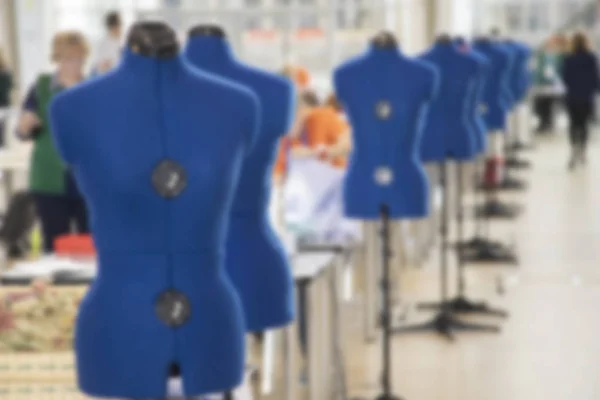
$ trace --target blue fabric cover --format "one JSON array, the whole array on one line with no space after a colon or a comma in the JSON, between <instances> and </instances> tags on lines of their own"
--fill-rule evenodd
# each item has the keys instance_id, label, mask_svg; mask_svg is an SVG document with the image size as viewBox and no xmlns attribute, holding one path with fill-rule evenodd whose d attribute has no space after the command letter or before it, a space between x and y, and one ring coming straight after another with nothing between
<instances>
[{"instance_id":1,"label":"blue fabric cover","mask_svg":"<svg viewBox=\"0 0 600 400\"><path fill-rule=\"evenodd\" d=\"M509 40L505 43L514 49L516 56L516 64L512 74L510 83L512 92L514 97L518 103L522 102L526 97L531 81L531 74L529 70L529 60L532 53L530 48L524 44L520 42L512 40Z\"/></svg>"},{"instance_id":2,"label":"blue fabric cover","mask_svg":"<svg viewBox=\"0 0 600 400\"><path fill-rule=\"evenodd\" d=\"M242 306L224 268L225 233L234 193L243 160L255 140L260 109L257 97L240 86L224 82L190 68L181 57L159 60L126 51L121 65L114 70L58 95L51 106L51 120L57 146L64 159L71 167L89 208L92 228L99 259L98 275L81 305L76 324L75 350L79 385L90 396L135 399L165 397L168 372L172 362L180 367L185 393L191 396L231 389L242 382L245 353ZM186 170L188 186L178 197L167 199L156 193L152 181L153 169L164 159L174 160ZM155 313L155 301L167 289L174 289L186 295L191 305L191 318L182 326L171 328L162 323Z\"/></svg>"},{"instance_id":3,"label":"blue fabric cover","mask_svg":"<svg viewBox=\"0 0 600 400\"><path fill-rule=\"evenodd\" d=\"M262 115L258 139L253 151L245 160L234 202L229 228L226 252L226 268L241 297L245 314L247 331L261 331L282 326L292 321L294 317L294 283L285 249L273 229L268 214L268 206L270 198L273 165L277 152L279 140L290 128L295 108L295 93L292 82L273 74L250 67L236 60L225 38L211 36L196 36L189 39L185 52L186 58L195 66L246 86L256 93L261 103Z\"/></svg>"},{"instance_id":4,"label":"blue fabric cover","mask_svg":"<svg viewBox=\"0 0 600 400\"><path fill-rule=\"evenodd\" d=\"M519 48L522 55L522 61L521 74L518 93L518 97L520 101L524 101L530 88L533 80L532 72L530 69L530 63L529 63L533 53L531 48L523 43L519 42L514 42Z\"/></svg>"},{"instance_id":5,"label":"blue fabric cover","mask_svg":"<svg viewBox=\"0 0 600 400\"><path fill-rule=\"evenodd\" d=\"M419 218L427 215L429 202L428 183L419 155L422 130L429 104L435 97L438 84L438 74L435 68L421 61L407 58L397 49L383 49L372 46L367 52L339 66L334 73L335 91L345 109L352 127L354 149L350 159L344 185L344 207L347 216L358 219L379 219L381 205L388 205L390 218ZM386 100L392 108L388 119L378 119L376 111L377 105ZM391 181L383 185L376 178L382 167L392 172Z\"/></svg>"},{"instance_id":6,"label":"blue fabric cover","mask_svg":"<svg viewBox=\"0 0 600 400\"><path fill-rule=\"evenodd\" d=\"M469 113L468 121L474 134L476 153L482 153L486 152L488 144L487 132L487 128L483 117L482 106L486 82L489 77L490 69L489 61L480 53L476 51L464 40L456 40L457 47L467 55L477 62L479 72L476 80L475 89L470 93L468 109Z\"/></svg>"},{"instance_id":7,"label":"blue fabric cover","mask_svg":"<svg viewBox=\"0 0 600 400\"><path fill-rule=\"evenodd\" d=\"M504 41L496 41L492 44L504 52L504 53L508 58L508 65L506 73L506 76L502 91L502 101L507 112L511 111L513 109L517 102L515 98L515 93L513 93L513 81L514 77L518 72L518 52L516 48Z\"/></svg>"},{"instance_id":8,"label":"blue fabric cover","mask_svg":"<svg viewBox=\"0 0 600 400\"><path fill-rule=\"evenodd\" d=\"M464 161L472 159L477 153L476 134L469 122L472 113L470 109L473 105L472 96L476 89L480 71L478 62L456 48L452 42L436 44L418 58L435 66L439 70L440 83L437 97L431 104L421 143L421 157L424 162L442 162L448 159L452 159Z\"/></svg>"},{"instance_id":9,"label":"blue fabric cover","mask_svg":"<svg viewBox=\"0 0 600 400\"><path fill-rule=\"evenodd\" d=\"M488 133L500 130L505 130L506 126L506 117L508 110L505 97L507 89L510 69L510 56L505 49L489 40L476 40L473 45L474 50L481 54L488 59L490 66L489 77L485 86L483 99L485 104L484 120L488 129Z\"/></svg>"}]
</instances>

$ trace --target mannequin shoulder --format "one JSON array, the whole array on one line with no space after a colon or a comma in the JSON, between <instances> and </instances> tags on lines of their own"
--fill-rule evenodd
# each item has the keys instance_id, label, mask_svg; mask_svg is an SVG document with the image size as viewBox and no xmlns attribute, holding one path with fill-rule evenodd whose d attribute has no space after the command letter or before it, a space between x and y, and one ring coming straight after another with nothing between
<instances>
[{"instance_id":1,"label":"mannequin shoulder","mask_svg":"<svg viewBox=\"0 0 600 400\"><path fill-rule=\"evenodd\" d=\"M417 77L425 81L436 81L439 77L439 68L429 60L414 59L416 60L411 60L407 67L414 77Z\"/></svg>"},{"instance_id":2,"label":"mannequin shoulder","mask_svg":"<svg viewBox=\"0 0 600 400\"><path fill-rule=\"evenodd\" d=\"M257 109L260 105L258 96L251 88L234 80L225 78L217 75L195 69L187 69L187 74L184 85L181 87L191 96L198 96L204 101L209 100L212 107L220 107L237 109L241 108L250 108Z\"/></svg>"},{"instance_id":3,"label":"mannequin shoulder","mask_svg":"<svg viewBox=\"0 0 600 400\"><path fill-rule=\"evenodd\" d=\"M414 59L419 60L428 63L434 63L438 61L438 56L434 50L433 49L429 49L422 53L417 55Z\"/></svg>"},{"instance_id":4,"label":"mannequin shoulder","mask_svg":"<svg viewBox=\"0 0 600 400\"><path fill-rule=\"evenodd\" d=\"M359 55L349 59L335 68L334 73L334 79L337 83L338 81L343 82L347 77L351 79L354 75L363 73L365 69L369 68L367 56L363 55Z\"/></svg>"},{"instance_id":5,"label":"mannequin shoulder","mask_svg":"<svg viewBox=\"0 0 600 400\"><path fill-rule=\"evenodd\" d=\"M295 95L295 91L293 83L290 79L280 76L274 73L241 63L238 63L231 71L233 79L249 87L258 95L261 100L271 101L271 99L275 99L280 102L288 98L293 100Z\"/></svg>"},{"instance_id":6,"label":"mannequin shoulder","mask_svg":"<svg viewBox=\"0 0 600 400\"><path fill-rule=\"evenodd\" d=\"M471 75L474 74L478 73L480 71L481 65L480 61L475 58L472 54L468 53L461 53L461 61L463 65L463 69Z\"/></svg>"},{"instance_id":7,"label":"mannequin shoulder","mask_svg":"<svg viewBox=\"0 0 600 400\"><path fill-rule=\"evenodd\" d=\"M113 75L108 73L101 76L92 78L81 83L71 88L62 91L53 97L52 104L52 110L60 110L67 107L73 115L72 110L85 109L97 105L98 99L105 98L109 99L113 96L109 95L110 89L115 85L111 85L111 81L115 81Z\"/></svg>"},{"instance_id":8,"label":"mannequin shoulder","mask_svg":"<svg viewBox=\"0 0 600 400\"><path fill-rule=\"evenodd\" d=\"M487 58L480 52L473 49L473 50L468 53L479 65L481 67L485 68L489 67L489 62Z\"/></svg>"}]
</instances>

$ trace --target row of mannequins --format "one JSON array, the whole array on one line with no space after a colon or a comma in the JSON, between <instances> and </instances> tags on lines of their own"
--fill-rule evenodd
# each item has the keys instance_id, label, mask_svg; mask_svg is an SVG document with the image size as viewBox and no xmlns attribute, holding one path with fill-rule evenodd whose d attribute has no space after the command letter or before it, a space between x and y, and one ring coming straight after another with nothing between
<instances>
[{"instance_id":1,"label":"row of mannequins","mask_svg":"<svg viewBox=\"0 0 600 400\"><path fill-rule=\"evenodd\" d=\"M417 58L410 58L402 54L394 35L383 33L373 39L367 52L337 68L334 77L336 93L342 103L353 130L354 151L350 159L345 184L345 212L348 217L366 220L380 218L382 205L386 205L390 219L421 218L429 214L429 188L423 164L444 162L450 160L462 162L473 160L479 155L487 151L487 135L505 132L507 115L525 97L529 83L528 74L529 49L520 43L487 37L477 37L471 45L463 39L453 39L447 35L440 35L431 49Z\"/></svg>"},{"instance_id":2,"label":"row of mannequins","mask_svg":"<svg viewBox=\"0 0 600 400\"><path fill-rule=\"evenodd\" d=\"M235 58L224 31L216 26L199 26L191 30L185 48L181 49L174 31L162 22L140 22L131 29L120 65L111 72L58 94L49 111L56 145L64 162L70 167L87 204L98 255L98 275L81 305L76 325L75 348L79 387L90 396L135 399L167 397L167 379L180 376L186 397L231 391L242 382L245 362L245 333L282 327L294 320L294 286L287 254L270 224L267 211L270 194L271 171L280 137L288 131L294 116L296 95L291 82L274 74L245 65ZM500 45L483 39L474 44L487 58L444 38L419 60L404 57L392 35L382 34L373 39L367 52L336 69L333 81L353 128L354 148L345 184L345 208L348 216L360 219L376 219L381 205L389 206L393 218L421 217L427 215L428 187L421 161L437 161L442 158L469 159L484 149L485 130L477 109L485 103L487 130L503 128L503 118L518 96L508 100L503 91L508 61L502 63Z\"/></svg>"}]
</instances>

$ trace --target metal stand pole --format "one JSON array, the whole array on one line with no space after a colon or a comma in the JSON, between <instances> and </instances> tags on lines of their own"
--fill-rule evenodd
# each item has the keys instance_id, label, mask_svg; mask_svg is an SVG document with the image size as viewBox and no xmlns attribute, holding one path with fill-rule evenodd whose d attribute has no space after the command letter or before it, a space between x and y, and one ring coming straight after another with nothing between
<instances>
[{"instance_id":1,"label":"metal stand pole","mask_svg":"<svg viewBox=\"0 0 600 400\"><path fill-rule=\"evenodd\" d=\"M382 274L380 284L382 299L381 321L383 337L382 340L382 376L381 380L382 388L382 393L375 399L380 400L400 400L400 398L392 394L392 386L391 382L392 368L391 361L392 353L391 342L392 338L391 333L391 305L390 292L391 288L390 269L390 259L392 254L390 240L390 230L389 211L387 205L381 206L381 220L382 224L380 233L381 249Z\"/></svg>"},{"instance_id":2,"label":"metal stand pole","mask_svg":"<svg viewBox=\"0 0 600 400\"><path fill-rule=\"evenodd\" d=\"M446 162L440 163L440 181L443 192L442 212L440 232L441 238L441 253L440 268L441 272L440 293L441 300L439 304L441 308L437 315L430 321L419 325L398 327L393 331L396 333L412 333L434 331L453 341L455 331L472 332L485 332L494 333L499 332L499 327L490 325L476 324L467 323L459 320L452 315L449 305L447 292L448 260L447 254L448 244L448 209L449 207Z\"/></svg>"},{"instance_id":3,"label":"metal stand pole","mask_svg":"<svg viewBox=\"0 0 600 400\"><path fill-rule=\"evenodd\" d=\"M446 309L453 313L475 314L479 314L503 317L508 316L507 311L491 308L484 302L474 302L469 300L466 296L466 282L465 275L466 271L463 255L463 248L456 248L457 260L457 297L445 303L424 303L419 305L418 308L427 310L432 309ZM457 194L458 198L457 229L458 242L461 243L463 236L463 227L464 223L463 204L464 199L463 194L463 176L462 163L457 163Z\"/></svg>"}]
</instances>

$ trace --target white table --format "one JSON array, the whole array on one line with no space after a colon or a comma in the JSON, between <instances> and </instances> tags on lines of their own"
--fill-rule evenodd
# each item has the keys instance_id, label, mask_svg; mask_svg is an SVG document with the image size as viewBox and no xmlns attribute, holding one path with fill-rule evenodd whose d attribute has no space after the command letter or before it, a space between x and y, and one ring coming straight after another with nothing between
<instances>
[{"instance_id":1,"label":"white table","mask_svg":"<svg viewBox=\"0 0 600 400\"><path fill-rule=\"evenodd\" d=\"M296 284L296 291L307 290L307 323L309 331L307 340L309 400L329 399L334 388L333 384L340 381L340 365L336 363L336 350L340 350L341 332L338 311L340 298L338 284L341 280L344 257L338 253L332 252L299 254L292 255L293 274ZM91 281L95 272L94 261L81 262L50 256L37 261L20 263L10 272L6 273L6 278L12 278L23 283L29 280L42 277L51 279L56 271L90 271L89 281ZM297 325L291 324L283 330L285 377L285 399L294 400L299 373L296 368L295 355ZM265 349L270 348L264 356L263 370L265 379L269 380L267 386L272 387L273 343L265 344Z\"/></svg>"},{"instance_id":2,"label":"white table","mask_svg":"<svg viewBox=\"0 0 600 400\"><path fill-rule=\"evenodd\" d=\"M345 385L344 378L343 357L341 353L341 321L339 313L341 295L340 297L339 283L343 278L345 255L339 252L325 251L310 253L300 253L292 258L297 293L301 290L305 290L307 299L306 310L308 330L307 346L308 400L315 400L331 399L332 394L339 394L341 385ZM289 325L284 332L285 351L284 355L285 373L285 400L295 400L296 386L298 375L295 359L296 325Z\"/></svg>"}]
</instances>

